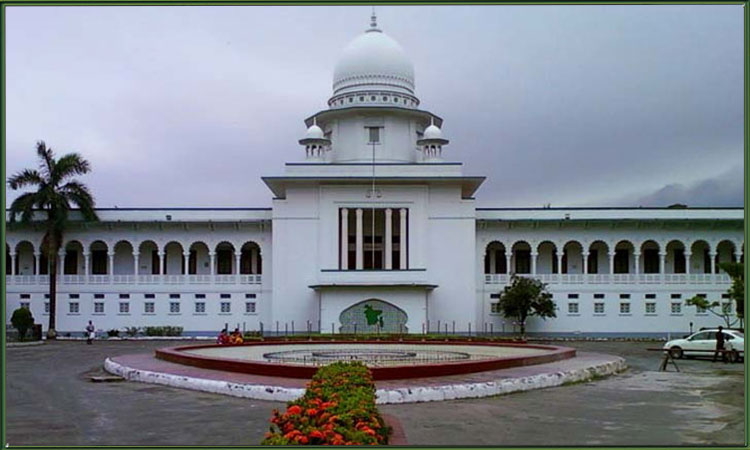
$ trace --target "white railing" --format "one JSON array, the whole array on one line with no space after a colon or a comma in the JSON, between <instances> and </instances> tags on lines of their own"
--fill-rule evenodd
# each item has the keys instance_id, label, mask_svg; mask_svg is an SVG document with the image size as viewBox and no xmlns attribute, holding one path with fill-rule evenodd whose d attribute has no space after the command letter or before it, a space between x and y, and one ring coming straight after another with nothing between
<instances>
[{"instance_id":1,"label":"white railing","mask_svg":"<svg viewBox=\"0 0 750 450\"><path fill-rule=\"evenodd\" d=\"M254 275L250 274L252 275L240 275L239 283L242 284L261 284L262 280L261 275Z\"/></svg>"},{"instance_id":2,"label":"white railing","mask_svg":"<svg viewBox=\"0 0 750 450\"><path fill-rule=\"evenodd\" d=\"M195 274L187 275L176 275L172 274L162 275L142 274L138 275L128 274L102 275L74 275L66 274L57 276L58 284L63 285L104 285L108 284L123 285L133 285L138 284L149 285L162 284L173 285L196 284L220 284L224 285L231 284L253 284L257 285L262 284L262 275L258 274L226 275ZM49 285L49 275L6 275L5 281L9 285Z\"/></svg>"},{"instance_id":3,"label":"white railing","mask_svg":"<svg viewBox=\"0 0 750 450\"><path fill-rule=\"evenodd\" d=\"M212 284L212 275L208 274L193 274L188 276L188 281L187 279L188 284Z\"/></svg>"},{"instance_id":4,"label":"white railing","mask_svg":"<svg viewBox=\"0 0 750 450\"><path fill-rule=\"evenodd\" d=\"M86 284L87 280L85 275L73 275L67 274L61 276L60 281L62 284L71 285Z\"/></svg>"},{"instance_id":5,"label":"white railing","mask_svg":"<svg viewBox=\"0 0 750 450\"><path fill-rule=\"evenodd\" d=\"M235 275L215 275L214 278L214 283L219 284L235 284L237 280Z\"/></svg>"},{"instance_id":6,"label":"white railing","mask_svg":"<svg viewBox=\"0 0 750 450\"><path fill-rule=\"evenodd\" d=\"M669 284L684 284L688 282L689 275L685 274L663 274L664 279L664 283Z\"/></svg>"},{"instance_id":7,"label":"white railing","mask_svg":"<svg viewBox=\"0 0 750 450\"><path fill-rule=\"evenodd\" d=\"M726 274L539 274L535 275L527 274L519 274L519 276L534 277L547 284L593 284L726 284L731 283L731 278ZM508 284L511 277L507 274L484 274L485 284Z\"/></svg>"},{"instance_id":8,"label":"white railing","mask_svg":"<svg viewBox=\"0 0 750 450\"><path fill-rule=\"evenodd\" d=\"M640 284L660 284L664 280L665 282L664 276L668 274L638 274L637 277L637 282Z\"/></svg>"},{"instance_id":9,"label":"white railing","mask_svg":"<svg viewBox=\"0 0 750 450\"><path fill-rule=\"evenodd\" d=\"M117 275L113 275L113 284L134 284L136 281L136 275L129 275L115 274Z\"/></svg>"},{"instance_id":10,"label":"white railing","mask_svg":"<svg viewBox=\"0 0 750 450\"><path fill-rule=\"evenodd\" d=\"M485 274L485 284L507 284L509 281L509 274Z\"/></svg>"},{"instance_id":11,"label":"white railing","mask_svg":"<svg viewBox=\"0 0 750 450\"><path fill-rule=\"evenodd\" d=\"M88 278L88 284L109 284L110 282L110 276L108 275L89 275Z\"/></svg>"}]
</instances>

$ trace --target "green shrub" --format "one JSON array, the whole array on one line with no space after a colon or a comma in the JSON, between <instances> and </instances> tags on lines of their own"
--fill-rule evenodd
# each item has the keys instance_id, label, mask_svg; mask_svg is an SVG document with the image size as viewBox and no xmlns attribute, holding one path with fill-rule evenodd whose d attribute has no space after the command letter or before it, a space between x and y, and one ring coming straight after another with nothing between
<instances>
[{"instance_id":1,"label":"green shrub","mask_svg":"<svg viewBox=\"0 0 750 450\"><path fill-rule=\"evenodd\" d=\"M273 411L270 430L261 444L265 445L387 445L391 430L380 415L375 404L375 389L370 370L360 362L337 362L320 369L316 372L302 397L287 404L287 410L282 414L277 409Z\"/></svg>"},{"instance_id":2,"label":"green shrub","mask_svg":"<svg viewBox=\"0 0 750 450\"><path fill-rule=\"evenodd\" d=\"M111 329L107 331L108 338L109 337L119 337L119 330L117 329Z\"/></svg>"},{"instance_id":3,"label":"green shrub","mask_svg":"<svg viewBox=\"0 0 750 450\"><path fill-rule=\"evenodd\" d=\"M183 331L183 327L175 326L148 326L143 328L143 333L147 336L181 336Z\"/></svg>"},{"instance_id":4,"label":"green shrub","mask_svg":"<svg viewBox=\"0 0 750 450\"><path fill-rule=\"evenodd\" d=\"M18 339L19 341L23 340L25 336L28 329L32 327L34 323L34 319L32 314L29 308L24 307L20 307L13 312L11 319L11 323L14 328L18 331Z\"/></svg>"},{"instance_id":5,"label":"green shrub","mask_svg":"<svg viewBox=\"0 0 750 450\"><path fill-rule=\"evenodd\" d=\"M140 330L140 328L138 327L125 327L125 329L124 329L127 336L132 337L133 337L137 336Z\"/></svg>"}]
</instances>

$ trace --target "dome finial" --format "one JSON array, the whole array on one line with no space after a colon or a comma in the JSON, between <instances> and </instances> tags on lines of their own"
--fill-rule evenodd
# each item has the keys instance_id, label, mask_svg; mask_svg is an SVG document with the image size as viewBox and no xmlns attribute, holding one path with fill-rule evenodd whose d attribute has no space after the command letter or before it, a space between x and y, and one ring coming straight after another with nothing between
<instances>
[{"instance_id":1,"label":"dome finial","mask_svg":"<svg viewBox=\"0 0 750 450\"><path fill-rule=\"evenodd\" d=\"M370 28L366 31L381 31L381 30L377 28L377 18L375 10L375 6L373 6L372 9Z\"/></svg>"}]
</instances>

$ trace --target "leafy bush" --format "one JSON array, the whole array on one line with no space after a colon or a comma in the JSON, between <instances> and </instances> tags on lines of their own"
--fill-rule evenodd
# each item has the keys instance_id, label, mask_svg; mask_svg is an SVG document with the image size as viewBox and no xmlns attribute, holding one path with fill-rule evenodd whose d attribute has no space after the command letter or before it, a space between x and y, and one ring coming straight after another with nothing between
<instances>
[{"instance_id":1,"label":"leafy bush","mask_svg":"<svg viewBox=\"0 0 750 450\"><path fill-rule=\"evenodd\" d=\"M307 387L305 394L300 398L287 404L287 410L282 414L277 409L273 411L270 430L263 441L262 445L387 445L391 430L385 423L375 405L375 388L370 371L360 362L336 362L318 370Z\"/></svg>"},{"instance_id":2,"label":"leafy bush","mask_svg":"<svg viewBox=\"0 0 750 450\"><path fill-rule=\"evenodd\" d=\"M119 330L117 329L111 329L107 331L108 338L109 337L119 337Z\"/></svg>"},{"instance_id":3,"label":"leafy bush","mask_svg":"<svg viewBox=\"0 0 750 450\"><path fill-rule=\"evenodd\" d=\"M127 336L132 337L133 337L137 336L140 330L140 328L138 327L125 327L125 329L124 329Z\"/></svg>"},{"instance_id":4,"label":"leafy bush","mask_svg":"<svg viewBox=\"0 0 750 450\"><path fill-rule=\"evenodd\" d=\"M11 322L12 326L17 329L18 333L18 341L23 340L25 336L28 329L32 327L34 323L34 319L32 314L29 308L21 307L13 311Z\"/></svg>"},{"instance_id":5,"label":"leafy bush","mask_svg":"<svg viewBox=\"0 0 750 450\"><path fill-rule=\"evenodd\" d=\"M183 331L183 327L175 326L146 326L148 327L143 327L143 331L146 336L181 336Z\"/></svg>"},{"instance_id":6,"label":"leafy bush","mask_svg":"<svg viewBox=\"0 0 750 450\"><path fill-rule=\"evenodd\" d=\"M245 331L243 335L244 340L253 339L258 339L262 338L262 334L258 331Z\"/></svg>"}]
</instances>

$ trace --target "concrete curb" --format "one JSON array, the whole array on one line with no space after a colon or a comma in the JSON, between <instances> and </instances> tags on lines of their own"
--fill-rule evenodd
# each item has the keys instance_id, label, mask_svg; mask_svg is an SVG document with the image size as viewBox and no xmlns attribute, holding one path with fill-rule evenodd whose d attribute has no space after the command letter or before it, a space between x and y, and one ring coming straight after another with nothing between
<instances>
[{"instance_id":1,"label":"concrete curb","mask_svg":"<svg viewBox=\"0 0 750 450\"><path fill-rule=\"evenodd\" d=\"M305 390L301 388L287 388L278 386L246 384L168 374L126 367L107 358L104 364L104 369L108 372L122 377L129 381L157 384L180 388L195 390L245 398L274 401L291 401L303 395Z\"/></svg>"},{"instance_id":2,"label":"concrete curb","mask_svg":"<svg viewBox=\"0 0 750 450\"><path fill-rule=\"evenodd\" d=\"M539 374L525 377L501 379L488 382L434 386L385 390L379 389L376 393L378 404L391 404L424 402L487 397L531 390L554 387L569 383L588 381L595 378L607 376L624 370L628 367L622 357L615 360L592 366L564 371Z\"/></svg>"},{"instance_id":3,"label":"concrete curb","mask_svg":"<svg viewBox=\"0 0 750 450\"><path fill-rule=\"evenodd\" d=\"M569 383L583 382L624 371L627 367L624 358L619 358L590 366L563 371L546 373L516 378L500 379L488 382L389 389L380 389L376 390L377 404L392 404L426 402L470 398L479 398L558 386ZM157 384L245 398L274 401L291 401L303 395L305 390L301 388L287 388L278 386L245 384L161 373L127 367L107 358L104 365L106 371L132 381Z\"/></svg>"},{"instance_id":4,"label":"concrete curb","mask_svg":"<svg viewBox=\"0 0 750 450\"><path fill-rule=\"evenodd\" d=\"M42 340L38 340L40 341L20 342L6 342L6 347L29 347L43 345L46 343Z\"/></svg>"}]
</instances>

